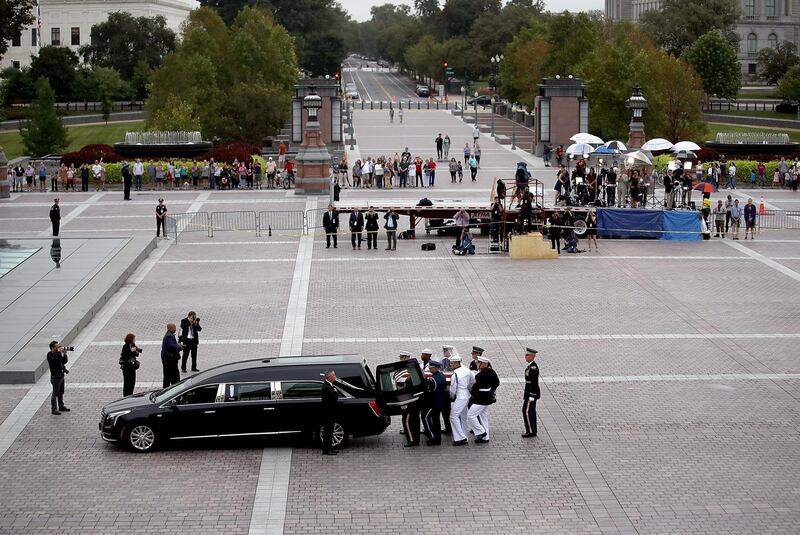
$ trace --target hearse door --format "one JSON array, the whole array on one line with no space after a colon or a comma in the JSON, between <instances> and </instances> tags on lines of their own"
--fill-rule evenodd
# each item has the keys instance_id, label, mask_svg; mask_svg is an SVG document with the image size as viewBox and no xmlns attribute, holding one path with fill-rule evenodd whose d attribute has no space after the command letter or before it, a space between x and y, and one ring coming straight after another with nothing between
<instances>
[{"instance_id":1,"label":"hearse door","mask_svg":"<svg viewBox=\"0 0 800 535\"><path fill-rule=\"evenodd\" d=\"M387 364L376 366L376 400L384 413L390 415L398 415L414 405L418 405L426 392L426 381L422 369L416 359Z\"/></svg>"}]
</instances>

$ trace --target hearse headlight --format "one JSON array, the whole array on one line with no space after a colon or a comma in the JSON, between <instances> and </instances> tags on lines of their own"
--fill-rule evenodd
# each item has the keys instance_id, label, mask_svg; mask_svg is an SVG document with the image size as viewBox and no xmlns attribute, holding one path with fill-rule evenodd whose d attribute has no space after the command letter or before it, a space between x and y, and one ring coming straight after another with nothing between
<instances>
[{"instance_id":1,"label":"hearse headlight","mask_svg":"<svg viewBox=\"0 0 800 535\"><path fill-rule=\"evenodd\" d=\"M119 411L113 412L107 415L106 418L111 421L111 425L112 427L116 425L116 422L118 418L131 412L131 410L121 410L123 411Z\"/></svg>"}]
</instances>

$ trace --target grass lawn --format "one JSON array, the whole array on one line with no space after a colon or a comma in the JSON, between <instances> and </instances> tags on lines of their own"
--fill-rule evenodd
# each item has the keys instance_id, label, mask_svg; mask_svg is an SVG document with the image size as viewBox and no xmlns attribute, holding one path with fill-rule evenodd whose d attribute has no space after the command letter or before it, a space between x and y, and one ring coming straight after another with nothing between
<instances>
[{"instance_id":1,"label":"grass lawn","mask_svg":"<svg viewBox=\"0 0 800 535\"><path fill-rule=\"evenodd\" d=\"M126 132L141 130L143 126L143 121L110 123L106 125L82 125L68 126L68 136L69 144L66 151L75 151L86 145L100 143L112 145L116 142L123 141ZM9 160L21 156L25 153L19 132L0 132L0 144Z\"/></svg>"},{"instance_id":2,"label":"grass lawn","mask_svg":"<svg viewBox=\"0 0 800 535\"><path fill-rule=\"evenodd\" d=\"M715 111L717 110L705 112L705 113L717 115L742 116L747 117L770 118L793 120L797 119L797 113L783 113L771 111L756 111L752 110L746 111L745 110L737 111L733 110L729 111Z\"/></svg>"},{"instance_id":3,"label":"grass lawn","mask_svg":"<svg viewBox=\"0 0 800 535\"><path fill-rule=\"evenodd\" d=\"M789 135L791 141L800 142L800 130L780 129L775 129L756 127L751 127L714 123L707 123L708 139L714 139L717 132L732 132L736 133L741 132L757 132L780 133L785 133Z\"/></svg>"}]
</instances>

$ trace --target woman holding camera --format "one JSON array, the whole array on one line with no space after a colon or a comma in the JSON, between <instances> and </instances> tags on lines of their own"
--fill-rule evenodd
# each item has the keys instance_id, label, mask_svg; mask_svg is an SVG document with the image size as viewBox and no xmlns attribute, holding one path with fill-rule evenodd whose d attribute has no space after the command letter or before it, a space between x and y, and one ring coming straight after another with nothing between
<instances>
[{"instance_id":1,"label":"woman holding camera","mask_svg":"<svg viewBox=\"0 0 800 535\"><path fill-rule=\"evenodd\" d=\"M119 362L123 375L123 396L128 396L133 394L136 380L136 371L139 367L137 356L141 353L141 349L136 346L135 341L135 335L129 332L125 338Z\"/></svg>"}]
</instances>

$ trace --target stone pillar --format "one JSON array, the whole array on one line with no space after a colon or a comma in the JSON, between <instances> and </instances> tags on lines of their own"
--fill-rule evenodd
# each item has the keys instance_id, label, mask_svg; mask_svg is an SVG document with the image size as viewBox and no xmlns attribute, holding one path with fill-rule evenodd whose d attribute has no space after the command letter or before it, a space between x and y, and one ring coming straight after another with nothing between
<instances>
[{"instance_id":1,"label":"stone pillar","mask_svg":"<svg viewBox=\"0 0 800 535\"><path fill-rule=\"evenodd\" d=\"M322 100L312 85L303 101L303 108L308 112L308 119L301 146L296 158L297 174L295 189L295 195L329 195L332 186L330 182L330 169L331 157L323 139L323 135L318 118L318 112L322 107Z\"/></svg>"},{"instance_id":2,"label":"stone pillar","mask_svg":"<svg viewBox=\"0 0 800 535\"><path fill-rule=\"evenodd\" d=\"M637 85L634 89L632 96L626 102L626 107L631 110L631 119L629 125L629 137L626 146L630 149L640 149L646 140L643 118L644 112L648 107L648 103L641 91L641 87Z\"/></svg>"},{"instance_id":3,"label":"stone pillar","mask_svg":"<svg viewBox=\"0 0 800 535\"><path fill-rule=\"evenodd\" d=\"M8 169L8 161L2 149L0 149L0 199L10 198L11 184L9 180Z\"/></svg>"},{"instance_id":4,"label":"stone pillar","mask_svg":"<svg viewBox=\"0 0 800 535\"><path fill-rule=\"evenodd\" d=\"M565 148L573 142L569 138L580 132L588 132L589 114L589 103L585 95L585 87L581 80L570 75L566 77L557 76L543 79L538 86L539 94L535 99L534 130L535 134L534 145L534 152L537 156L541 156L546 145L552 144L555 149L560 145Z\"/></svg>"}]
</instances>

